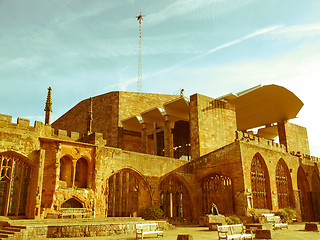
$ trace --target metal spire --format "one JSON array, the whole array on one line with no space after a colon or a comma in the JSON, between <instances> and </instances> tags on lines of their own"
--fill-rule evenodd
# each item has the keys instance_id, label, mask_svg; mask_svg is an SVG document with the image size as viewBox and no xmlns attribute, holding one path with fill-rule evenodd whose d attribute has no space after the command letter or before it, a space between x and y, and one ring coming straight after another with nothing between
<instances>
[{"instance_id":1,"label":"metal spire","mask_svg":"<svg viewBox=\"0 0 320 240\"><path fill-rule=\"evenodd\" d=\"M143 17L142 13L140 11L140 13L137 17L136 15L137 20L139 23L139 47L138 64L138 68L137 85L137 91L140 92L142 91L142 62L141 51L142 39L141 28Z\"/></svg>"}]
</instances>

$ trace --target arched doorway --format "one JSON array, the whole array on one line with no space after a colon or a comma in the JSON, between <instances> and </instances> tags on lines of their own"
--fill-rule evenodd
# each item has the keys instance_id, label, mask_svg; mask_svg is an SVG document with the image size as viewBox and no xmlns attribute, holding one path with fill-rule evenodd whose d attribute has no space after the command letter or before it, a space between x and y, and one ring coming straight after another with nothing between
<instances>
[{"instance_id":1,"label":"arched doorway","mask_svg":"<svg viewBox=\"0 0 320 240\"><path fill-rule=\"evenodd\" d=\"M267 167L262 157L258 152L253 158L252 160L251 167L251 180L252 194L253 208L264 209L271 209L271 202L270 187L269 176L268 172Z\"/></svg>"},{"instance_id":2,"label":"arched doorway","mask_svg":"<svg viewBox=\"0 0 320 240\"><path fill-rule=\"evenodd\" d=\"M234 213L233 188L231 178L224 176L216 174L211 174L203 179L201 182L202 189L203 209L203 215L211 213L212 204L216 204L220 213L225 214L230 214Z\"/></svg>"},{"instance_id":3,"label":"arched doorway","mask_svg":"<svg viewBox=\"0 0 320 240\"><path fill-rule=\"evenodd\" d=\"M301 217L303 221L311 221L313 220L312 213L311 198L310 193L309 186L306 175L302 167L300 166L298 169L298 174L297 178L298 184L299 197L300 203Z\"/></svg>"},{"instance_id":4,"label":"arched doorway","mask_svg":"<svg viewBox=\"0 0 320 240\"><path fill-rule=\"evenodd\" d=\"M314 220L316 221L320 221L320 179L318 174L315 170L312 175L312 193L311 193L313 209L314 216Z\"/></svg>"},{"instance_id":5,"label":"arched doorway","mask_svg":"<svg viewBox=\"0 0 320 240\"><path fill-rule=\"evenodd\" d=\"M109 177L108 182L108 196L107 200L108 206L108 217L131 217L140 216L143 209L151 204L151 198L149 189L144 179L136 172L130 169L124 169Z\"/></svg>"},{"instance_id":6,"label":"arched doorway","mask_svg":"<svg viewBox=\"0 0 320 240\"><path fill-rule=\"evenodd\" d=\"M185 183L178 177L174 175L170 175L163 180L160 184L160 207L164 212L165 216L171 218L184 218L188 219L192 217L192 211L190 195Z\"/></svg>"},{"instance_id":7,"label":"arched doorway","mask_svg":"<svg viewBox=\"0 0 320 240\"><path fill-rule=\"evenodd\" d=\"M31 171L31 167L21 158L13 154L0 154L0 167L1 171L0 182L0 214L5 216L12 215L16 216L21 215L25 215L26 208L28 196L28 190L30 179Z\"/></svg>"},{"instance_id":8,"label":"arched doorway","mask_svg":"<svg viewBox=\"0 0 320 240\"><path fill-rule=\"evenodd\" d=\"M293 194L292 184L291 179L290 172L284 160L280 159L277 164L276 169L276 182L277 192L278 204L279 208L284 208L289 206L294 207Z\"/></svg>"}]
</instances>

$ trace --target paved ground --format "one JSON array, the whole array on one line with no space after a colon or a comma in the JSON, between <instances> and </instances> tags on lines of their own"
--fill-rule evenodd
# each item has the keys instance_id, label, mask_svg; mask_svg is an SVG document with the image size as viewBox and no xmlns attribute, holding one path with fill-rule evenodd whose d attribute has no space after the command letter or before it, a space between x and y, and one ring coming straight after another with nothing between
<instances>
[{"instance_id":1,"label":"paved ground","mask_svg":"<svg viewBox=\"0 0 320 240\"><path fill-rule=\"evenodd\" d=\"M153 240L157 239L159 240L163 239L168 240L176 240L179 233L180 234L188 234L192 235L194 240L218 240L217 231L209 231L207 227L177 227L173 230L169 230L165 231L165 235L164 238L158 238L150 236L144 237L144 240ZM300 224L289 225L289 229L275 230L276 231L270 230L272 231L271 235L273 240L320 240L320 232L310 232L304 231L305 224L299 223ZM134 233L129 235L112 236L104 237L92 237L84 238L86 240L95 240L93 239L102 240L132 240L136 239ZM81 238L68 238L68 240L79 240L83 238ZM62 240L62 238L51 238L51 240Z\"/></svg>"}]
</instances>

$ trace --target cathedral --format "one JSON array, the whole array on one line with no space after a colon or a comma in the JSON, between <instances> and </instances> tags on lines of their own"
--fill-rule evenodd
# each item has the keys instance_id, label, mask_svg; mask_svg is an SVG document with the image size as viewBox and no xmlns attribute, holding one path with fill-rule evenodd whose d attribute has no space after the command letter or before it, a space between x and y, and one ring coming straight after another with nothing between
<instances>
[{"instance_id":1,"label":"cathedral","mask_svg":"<svg viewBox=\"0 0 320 240\"><path fill-rule=\"evenodd\" d=\"M84 217L139 217L144 209L151 205L161 208L167 218L182 219L195 222L210 212L212 204L216 205L220 213L227 216L231 215L246 216L250 209L263 209L274 212L284 207L293 207L300 221L320 221L320 196L319 159L310 155L307 131L305 127L293 124L289 121L296 117L303 105L302 101L293 93L283 87L276 85L264 85L245 90L238 93L230 93L215 99L201 94L193 94L188 98L183 95L171 95L114 91L86 99L80 102L51 124L50 116L52 111L51 88L49 88L45 109L45 122L36 121L32 126L29 119L18 118L16 123L12 123L12 117L4 114L0 114L0 216L20 216L33 219L58 218L65 215L80 215Z\"/></svg>"}]
</instances>

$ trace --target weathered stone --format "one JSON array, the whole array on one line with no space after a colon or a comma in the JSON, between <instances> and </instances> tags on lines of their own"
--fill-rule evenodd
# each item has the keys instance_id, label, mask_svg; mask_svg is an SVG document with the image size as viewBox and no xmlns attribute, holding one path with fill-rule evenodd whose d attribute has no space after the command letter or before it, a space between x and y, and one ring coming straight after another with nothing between
<instances>
[{"instance_id":1,"label":"weathered stone","mask_svg":"<svg viewBox=\"0 0 320 240\"><path fill-rule=\"evenodd\" d=\"M305 226L305 231L319 231L318 228L318 227L317 223L313 223L309 222L310 223L306 223Z\"/></svg>"},{"instance_id":2,"label":"weathered stone","mask_svg":"<svg viewBox=\"0 0 320 240\"><path fill-rule=\"evenodd\" d=\"M178 240L193 240L193 236L188 234L178 234L177 239Z\"/></svg>"},{"instance_id":3,"label":"weathered stone","mask_svg":"<svg viewBox=\"0 0 320 240\"><path fill-rule=\"evenodd\" d=\"M268 229L257 229L255 232L255 238L258 239L271 239L271 231Z\"/></svg>"}]
</instances>

